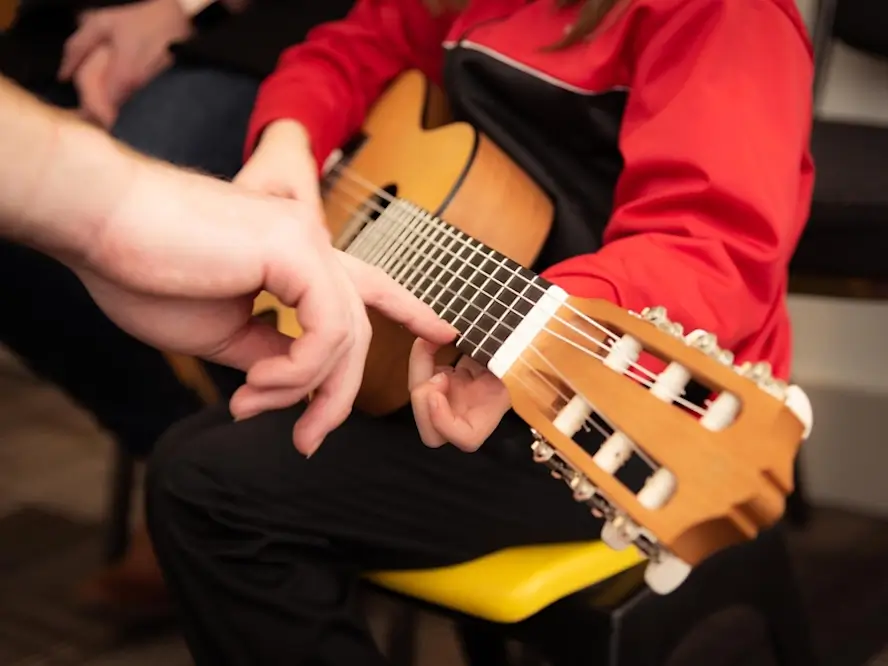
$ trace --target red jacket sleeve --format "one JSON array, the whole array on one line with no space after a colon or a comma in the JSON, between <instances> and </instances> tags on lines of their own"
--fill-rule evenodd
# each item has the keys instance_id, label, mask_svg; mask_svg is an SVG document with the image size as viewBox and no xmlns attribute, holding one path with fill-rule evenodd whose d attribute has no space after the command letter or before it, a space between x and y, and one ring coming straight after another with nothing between
<instances>
[{"instance_id":1,"label":"red jacket sleeve","mask_svg":"<svg viewBox=\"0 0 888 666\"><path fill-rule=\"evenodd\" d=\"M638 21L634 40L633 73L620 139L625 165L616 189L614 207L600 252L571 259L550 268L543 275L572 294L606 299L638 312L646 306L664 305L674 321L716 333L722 346L735 349L758 330L782 300L789 262L806 220L813 182L813 169L808 150L811 121L812 57L807 36L790 0L695 1L675 0L661 3L664 13L650 12Z\"/></svg>"},{"instance_id":2,"label":"red jacket sleeve","mask_svg":"<svg viewBox=\"0 0 888 666\"><path fill-rule=\"evenodd\" d=\"M314 154L320 166L332 151L344 143L358 131L370 107L391 80L407 69L420 69L433 81L439 80L443 55L442 44L453 18L452 13L434 17L420 0L358 0L351 11L343 20L320 25L310 32L305 41L283 52L274 73L262 83L250 122L245 149L246 157L251 154L263 129L274 120L293 119L305 126L311 139Z\"/></svg>"}]
</instances>

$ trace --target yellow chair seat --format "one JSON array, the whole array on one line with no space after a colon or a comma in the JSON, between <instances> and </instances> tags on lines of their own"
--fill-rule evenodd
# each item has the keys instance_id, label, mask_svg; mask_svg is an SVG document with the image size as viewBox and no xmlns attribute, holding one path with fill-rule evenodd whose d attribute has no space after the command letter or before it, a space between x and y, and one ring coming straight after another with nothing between
<instances>
[{"instance_id":1,"label":"yellow chair seat","mask_svg":"<svg viewBox=\"0 0 888 666\"><path fill-rule=\"evenodd\" d=\"M367 579L386 589L468 615L499 623L515 623L530 617L557 600L607 579L641 562L643 558L634 547L615 552L600 541L509 548L462 564L434 569L374 572Z\"/></svg>"}]
</instances>

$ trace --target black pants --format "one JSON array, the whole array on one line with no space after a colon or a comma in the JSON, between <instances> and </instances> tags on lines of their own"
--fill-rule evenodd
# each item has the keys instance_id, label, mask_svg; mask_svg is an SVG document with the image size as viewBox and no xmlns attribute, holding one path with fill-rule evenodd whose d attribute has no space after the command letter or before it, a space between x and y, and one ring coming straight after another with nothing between
<instances>
[{"instance_id":1,"label":"black pants","mask_svg":"<svg viewBox=\"0 0 888 666\"><path fill-rule=\"evenodd\" d=\"M217 407L177 425L158 445L147 475L148 522L162 568L181 611L184 632L198 666L298 666L306 664L333 666L372 666L386 663L374 644L355 605L353 593L358 575L367 570L414 568L459 563L511 545L597 539L601 525L584 506L575 503L568 488L531 460L529 428L510 416L477 454L465 454L451 447L428 449L419 441L409 409L382 420L353 415L345 425L330 435L316 455L306 460L293 448L289 437L300 408L266 414L233 424L224 407Z\"/></svg>"},{"instance_id":2,"label":"black pants","mask_svg":"<svg viewBox=\"0 0 888 666\"><path fill-rule=\"evenodd\" d=\"M161 353L139 342L119 329L95 304L77 277L66 267L52 259L22 246L0 240L0 341L20 356L38 375L62 388L115 436L119 444L135 455L145 455L165 430L178 420L198 410L201 404L197 396L179 382Z\"/></svg>"}]
</instances>

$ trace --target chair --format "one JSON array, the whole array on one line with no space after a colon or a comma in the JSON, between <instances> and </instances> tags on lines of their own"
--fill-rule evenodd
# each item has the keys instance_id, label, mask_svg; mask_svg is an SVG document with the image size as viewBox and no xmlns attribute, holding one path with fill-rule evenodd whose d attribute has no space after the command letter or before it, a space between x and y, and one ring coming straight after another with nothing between
<instances>
[{"instance_id":1,"label":"chair","mask_svg":"<svg viewBox=\"0 0 888 666\"><path fill-rule=\"evenodd\" d=\"M388 653L395 666L412 666L414 662L418 607L455 619L468 666L574 666L596 664L611 666L663 666L680 646L687 654L678 664L707 664L727 658L720 647L714 655L694 639L707 620L738 609L752 609L766 626L765 647L780 666L814 666L818 663L811 650L804 611L787 554L781 526L763 533L756 541L726 550L700 565L677 591L662 597L649 591L643 580L644 565L632 550L616 552L598 542L512 548L464 564L432 570L373 573L368 578L375 587L406 601L408 605L389 635ZM727 642L737 644L738 627L732 622L721 635ZM740 635L738 652L748 652L756 634ZM510 640L521 642L517 658L509 649Z\"/></svg>"},{"instance_id":2,"label":"chair","mask_svg":"<svg viewBox=\"0 0 888 666\"><path fill-rule=\"evenodd\" d=\"M135 474L138 459L117 445L114 449L115 459L112 464L111 486L109 496L104 558L107 563L113 563L123 556L127 549L130 535ZM178 354L164 353L165 358L180 382L194 391L205 404L215 403L219 398L219 392L200 362L196 359Z\"/></svg>"}]
</instances>

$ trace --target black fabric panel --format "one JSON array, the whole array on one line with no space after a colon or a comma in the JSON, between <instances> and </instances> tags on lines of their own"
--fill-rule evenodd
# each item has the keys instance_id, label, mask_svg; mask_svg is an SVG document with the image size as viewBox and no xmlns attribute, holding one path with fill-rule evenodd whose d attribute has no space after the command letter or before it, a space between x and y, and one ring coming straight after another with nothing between
<instances>
[{"instance_id":1,"label":"black fabric panel","mask_svg":"<svg viewBox=\"0 0 888 666\"><path fill-rule=\"evenodd\" d=\"M812 146L817 172L816 182L810 218L792 264L792 272L822 277L849 277L888 280L888 261L885 257L888 246L888 127L819 121L814 124Z\"/></svg>"},{"instance_id":2,"label":"black fabric panel","mask_svg":"<svg viewBox=\"0 0 888 666\"><path fill-rule=\"evenodd\" d=\"M445 87L457 118L468 122L488 136L550 196L555 206L555 223L534 269L539 271L570 257L600 250L604 230L612 213L614 190L623 168L623 159L617 142L627 99L626 90L614 90L596 94L581 92L558 86L488 55L469 48L457 47L448 52L445 63Z\"/></svg>"},{"instance_id":3,"label":"black fabric panel","mask_svg":"<svg viewBox=\"0 0 888 666\"><path fill-rule=\"evenodd\" d=\"M884 0L839 0L836 6L834 30L834 35L852 47L879 56L888 57L888 2Z\"/></svg>"}]
</instances>

